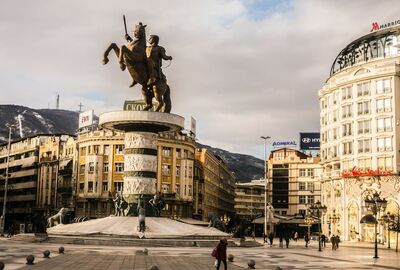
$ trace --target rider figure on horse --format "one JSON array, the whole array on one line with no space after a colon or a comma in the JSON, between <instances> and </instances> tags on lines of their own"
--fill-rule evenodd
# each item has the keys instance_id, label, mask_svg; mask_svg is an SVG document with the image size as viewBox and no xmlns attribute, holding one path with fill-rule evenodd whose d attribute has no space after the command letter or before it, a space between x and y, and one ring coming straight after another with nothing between
<instances>
[{"instance_id":1,"label":"rider figure on horse","mask_svg":"<svg viewBox=\"0 0 400 270\"><path fill-rule=\"evenodd\" d=\"M165 82L166 82L166 77L163 73L161 68L162 66L162 60L172 60L171 56L166 55L166 51L164 47L158 45L159 41L159 37L156 35L150 35L149 41L150 45L151 46L147 46L146 51L147 58L149 59L153 62L154 66L154 71L156 75L157 79L161 80Z\"/></svg>"}]
</instances>

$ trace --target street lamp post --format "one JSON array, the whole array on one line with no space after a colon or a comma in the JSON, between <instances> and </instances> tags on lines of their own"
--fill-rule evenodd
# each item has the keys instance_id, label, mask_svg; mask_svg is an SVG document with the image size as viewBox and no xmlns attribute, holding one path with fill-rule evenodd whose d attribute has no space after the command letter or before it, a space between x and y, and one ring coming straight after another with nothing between
<instances>
[{"instance_id":1,"label":"street lamp post","mask_svg":"<svg viewBox=\"0 0 400 270\"><path fill-rule=\"evenodd\" d=\"M308 234L310 238L310 228L314 220L310 215L309 215L305 217L305 223L307 224L308 230Z\"/></svg>"},{"instance_id":2,"label":"street lamp post","mask_svg":"<svg viewBox=\"0 0 400 270\"><path fill-rule=\"evenodd\" d=\"M6 169L5 174L4 197L2 213L0 225L0 231L1 235L4 235L5 225L6 211L7 195L8 187L9 167L10 150L11 146L11 126L9 126L9 135L8 139L7 156Z\"/></svg>"},{"instance_id":3,"label":"street lamp post","mask_svg":"<svg viewBox=\"0 0 400 270\"><path fill-rule=\"evenodd\" d=\"M385 211L387 205L387 201L384 199L380 198L379 194L376 191L372 196L372 197L368 196L365 200L365 204L368 210L369 210L373 213L374 217L374 245L375 253L373 258L379 258L378 255L378 250L377 231L377 227L378 223L377 216L380 211Z\"/></svg>"},{"instance_id":4,"label":"street lamp post","mask_svg":"<svg viewBox=\"0 0 400 270\"><path fill-rule=\"evenodd\" d=\"M260 138L264 140L264 182L265 186L264 205L264 235L267 235L267 209L268 197L267 199L268 193L268 188L267 173L266 154L266 148L267 140L271 138L268 136L261 136Z\"/></svg>"},{"instance_id":5,"label":"street lamp post","mask_svg":"<svg viewBox=\"0 0 400 270\"><path fill-rule=\"evenodd\" d=\"M321 220L322 214L326 212L327 208L324 204L323 206L320 201L318 201L315 203L310 204L309 209L310 213L318 218L318 233L319 251L322 251L321 246Z\"/></svg>"}]
</instances>

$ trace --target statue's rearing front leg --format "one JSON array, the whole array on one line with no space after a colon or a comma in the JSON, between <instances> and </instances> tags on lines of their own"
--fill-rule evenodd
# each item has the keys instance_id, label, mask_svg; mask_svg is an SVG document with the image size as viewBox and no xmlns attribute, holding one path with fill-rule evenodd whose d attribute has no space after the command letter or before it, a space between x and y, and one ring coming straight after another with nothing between
<instances>
[{"instance_id":1,"label":"statue's rearing front leg","mask_svg":"<svg viewBox=\"0 0 400 270\"><path fill-rule=\"evenodd\" d=\"M120 54L120 50L119 48L115 43L111 43L109 47L108 47L104 53L103 59L103 63L104 65L108 63L109 61L108 56L111 50L113 50L115 53L118 59Z\"/></svg>"}]
</instances>

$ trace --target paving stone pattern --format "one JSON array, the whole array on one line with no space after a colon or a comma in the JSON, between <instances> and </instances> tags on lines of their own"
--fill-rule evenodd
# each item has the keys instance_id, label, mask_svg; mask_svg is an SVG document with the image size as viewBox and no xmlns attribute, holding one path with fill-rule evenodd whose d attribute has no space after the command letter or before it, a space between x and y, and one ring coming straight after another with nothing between
<instances>
[{"instance_id":1,"label":"paving stone pattern","mask_svg":"<svg viewBox=\"0 0 400 270\"><path fill-rule=\"evenodd\" d=\"M26 269L58 270L79 269L87 270L102 269L118 270L123 269L140 269L147 270L153 265L157 265L160 270L183 270L187 269L194 270L214 270L214 260L210 255L212 248L199 248L195 247L187 248L172 248L166 247L148 248L148 255L143 254L143 247L92 246L86 245L65 245L65 254L58 254L59 245L42 243L27 243L8 241L0 239L0 260L6 263L5 270ZM229 265L228 270L247 269L247 261L253 258L256 262L256 269L273 269L278 266L285 270L300 269L317 269L321 270L344 269L348 270L353 269L400 269L400 253L396 253L392 250L379 250L379 259L372 259L374 249L342 247L335 251L328 248L319 253L316 245L306 248L300 244L294 244L288 249L267 246L255 248L228 248L228 254L235 255L235 262ZM35 255L35 265L29 266L25 264L25 257L30 254ZM51 259L45 259L41 253L48 248L51 252Z\"/></svg>"},{"instance_id":2,"label":"paving stone pattern","mask_svg":"<svg viewBox=\"0 0 400 270\"><path fill-rule=\"evenodd\" d=\"M162 270L169 270L186 269L201 270L216 269L213 265L213 259L209 257L199 256L164 256L142 255L117 255L97 254L97 255L93 254L79 254L61 255L54 258L42 261L32 266L25 266L19 269L29 270L27 269L56 270L73 270L77 269L84 270L104 270L108 269L117 270L138 270L147 270L153 265L157 265ZM244 269L234 265L229 265L229 269L233 270Z\"/></svg>"}]
</instances>

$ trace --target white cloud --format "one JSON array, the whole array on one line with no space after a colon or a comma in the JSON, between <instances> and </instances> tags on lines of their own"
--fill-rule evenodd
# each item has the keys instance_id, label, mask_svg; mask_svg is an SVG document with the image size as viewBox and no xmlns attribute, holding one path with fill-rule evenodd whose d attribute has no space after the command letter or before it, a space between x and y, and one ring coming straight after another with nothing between
<instances>
[{"instance_id":1,"label":"white cloud","mask_svg":"<svg viewBox=\"0 0 400 270\"><path fill-rule=\"evenodd\" d=\"M192 1L177 0L167 1L73 1L8 1L0 2L0 103L15 103L36 108L47 108L49 101L54 108L56 92L61 94L61 106L66 109L76 109L80 101L88 108L93 107L97 113L121 107L125 99L140 98L139 88L129 89L130 79L127 73L121 73L114 57L107 66L101 65L102 53L110 42L124 43L123 34L122 14L126 14L130 30L139 20L148 25L147 34L159 34L161 43L174 58L171 67L164 69L172 90L173 112L185 115L192 115L197 119L200 142L234 151L262 156L262 142L259 135L268 135L277 139L297 139L300 131L319 130L319 117L317 92L329 74L330 65L338 52L355 38L368 33L371 22L398 19L397 1L385 1L378 4L374 0L362 1L300 1L286 2L282 8L268 9L263 19L259 11L256 19L251 17L252 11L248 1L216 1L212 0Z\"/></svg>"}]
</instances>

